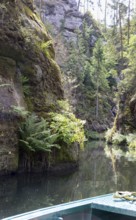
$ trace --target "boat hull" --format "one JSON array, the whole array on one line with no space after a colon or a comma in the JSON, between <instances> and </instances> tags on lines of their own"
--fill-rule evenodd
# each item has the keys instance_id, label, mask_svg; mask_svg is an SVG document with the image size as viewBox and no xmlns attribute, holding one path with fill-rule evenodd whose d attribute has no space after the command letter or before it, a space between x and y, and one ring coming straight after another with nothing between
<instances>
[{"instance_id":1,"label":"boat hull","mask_svg":"<svg viewBox=\"0 0 136 220\"><path fill-rule=\"evenodd\" d=\"M107 194L109 195L105 195L97 197L90 198L72 202L54 206L46 208L40 209L30 212L10 217L2 219L5 220L116 220L132 220L136 219L136 204L128 202L128 201L114 199L112 194Z\"/></svg>"}]
</instances>

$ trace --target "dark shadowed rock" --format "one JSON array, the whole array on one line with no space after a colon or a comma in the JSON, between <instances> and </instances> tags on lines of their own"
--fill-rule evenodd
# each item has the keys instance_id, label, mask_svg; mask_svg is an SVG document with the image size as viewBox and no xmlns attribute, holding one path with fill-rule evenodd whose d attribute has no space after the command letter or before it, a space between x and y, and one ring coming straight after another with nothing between
<instances>
[{"instance_id":1,"label":"dark shadowed rock","mask_svg":"<svg viewBox=\"0 0 136 220\"><path fill-rule=\"evenodd\" d=\"M44 117L46 113L52 110L52 107L54 110L58 99L63 99L63 91L61 81L61 75L60 70L54 59L55 54L52 43L48 49L48 57L46 51L42 48L41 44L47 42L52 39L47 33L44 25L39 18L36 13L33 12L33 0L21 0L17 1L1 0L1 4L3 4L3 11L0 10L0 15L3 14L3 19L0 20L0 93L0 173L4 174L9 173L16 172L18 168L18 159L19 155L18 150L18 125L20 121L20 118L15 116L12 106L22 107L26 108L30 111L35 112L39 115ZM26 77L28 81L28 94L26 94L25 88L23 82L23 77Z\"/></svg>"}]
</instances>

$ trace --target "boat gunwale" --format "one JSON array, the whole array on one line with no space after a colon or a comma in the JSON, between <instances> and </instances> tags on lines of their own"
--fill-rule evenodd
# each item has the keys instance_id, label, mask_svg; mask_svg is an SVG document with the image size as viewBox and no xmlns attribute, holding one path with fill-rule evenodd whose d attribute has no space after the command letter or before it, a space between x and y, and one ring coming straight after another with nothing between
<instances>
[{"instance_id":1,"label":"boat gunwale","mask_svg":"<svg viewBox=\"0 0 136 220\"><path fill-rule=\"evenodd\" d=\"M79 212L85 211L90 212L90 217L92 214L93 210L97 209L98 210L114 213L118 214L125 215L132 217L136 217L136 204L130 204L128 201L118 200L113 199L113 194L107 194L99 196L88 198L86 199L74 201L57 205L39 209L21 214L5 218L1 219L4 220L34 220L35 218L39 218L39 220L43 217L45 217L45 219L58 219L62 217L60 216L65 216L67 215L81 213ZM118 201L119 203L116 202Z\"/></svg>"},{"instance_id":2,"label":"boat gunwale","mask_svg":"<svg viewBox=\"0 0 136 220\"><path fill-rule=\"evenodd\" d=\"M44 215L50 215L48 214L58 213L58 215L61 211L61 215L65 215L67 213L65 212L66 210L68 214L75 212L75 208L79 209L80 207L80 210L85 208L85 206L89 206L86 208L91 208L91 206L92 202L96 199L105 197L106 196L110 196L114 194L107 194L105 195L104 195L88 198L80 200L72 201L73 202L64 203L57 205L44 208L35 210L33 211L27 212L20 214L9 217L4 218L1 220L30 220L34 218L41 217Z\"/></svg>"}]
</instances>

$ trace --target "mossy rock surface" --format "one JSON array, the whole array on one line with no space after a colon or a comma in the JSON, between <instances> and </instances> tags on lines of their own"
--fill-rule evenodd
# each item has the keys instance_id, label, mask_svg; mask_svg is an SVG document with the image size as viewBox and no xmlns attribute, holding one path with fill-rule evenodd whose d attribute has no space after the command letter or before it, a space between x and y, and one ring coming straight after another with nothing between
<instances>
[{"instance_id":1,"label":"mossy rock surface","mask_svg":"<svg viewBox=\"0 0 136 220\"><path fill-rule=\"evenodd\" d=\"M12 105L24 107L30 111L34 111L38 115L46 116L48 112L52 111L52 107L55 111L57 100L63 99L63 93L60 70L54 60L55 54L52 42L44 51L41 46L44 43L51 41L51 37L47 33L46 29L39 17L35 12L33 6L33 0L1 0L1 5L3 5L3 9L0 9L0 81L0 120L2 117L2 124L7 127L3 131L1 126L0 130L1 134L0 139L1 146L0 151L0 161L4 161L5 154L8 162L3 165L0 164L0 173L9 173L16 172L18 168L18 129L19 119L15 117L12 111ZM29 89L29 93L27 96L24 92L24 88L20 77L26 77L28 81L27 85ZM10 133L11 129L15 132L12 135L12 142ZM10 120L11 125L7 126Z\"/></svg>"}]
</instances>

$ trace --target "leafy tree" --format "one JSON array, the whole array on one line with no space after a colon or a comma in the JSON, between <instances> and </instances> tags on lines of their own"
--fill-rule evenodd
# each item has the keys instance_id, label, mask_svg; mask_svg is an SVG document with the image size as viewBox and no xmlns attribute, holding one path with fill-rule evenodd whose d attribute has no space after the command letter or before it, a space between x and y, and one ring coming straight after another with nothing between
<instances>
[{"instance_id":1,"label":"leafy tree","mask_svg":"<svg viewBox=\"0 0 136 220\"><path fill-rule=\"evenodd\" d=\"M57 133L58 134L58 138L57 139L58 143L62 143L61 142L67 145L67 146L71 146L71 144L77 142L80 146L81 150L82 148L83 150L85 138L83 125L86 122L79 119L78 120L72 112L71 113L70 107L67 101L60 101L59 104L62 107L63 104L63 107L60 113L53 113L55 112L50 113L51 119L50 128L52 129L53 133Z\"/></svg>"}]
</instances>

